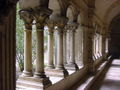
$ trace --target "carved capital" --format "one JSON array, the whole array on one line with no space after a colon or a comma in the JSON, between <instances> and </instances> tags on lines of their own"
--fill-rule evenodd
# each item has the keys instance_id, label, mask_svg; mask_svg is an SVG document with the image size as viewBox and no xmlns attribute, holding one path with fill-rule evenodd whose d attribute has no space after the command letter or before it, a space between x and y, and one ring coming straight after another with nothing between
<instances>
[{"instance_id":1,"label":"carved capital","mask_svg":"<svg viewBox=\"0 0 120 90\"><path fill-rule=\"evenodd\" d=\"M54 33L54 30L48 29L48 35L50 35Z\"/></svg>"},{"instance_id":2,"label":"carved capital","mask_svg":"<svg viewBox=\"0 0 120 90\"><path fill-rule=\"evenodd\" d=\"M59 34L63 34L64 32L64 27L63 29L59 28L56 28L57 33Z\"/></svg>"},{"instance_id":3,"label":"carved capital","mask_svg":"<svg viewBox=\"0 0 120 90\"><path fill-rule=\"evenodd\" d=\"M70 32L75 32L78 27L79 24L74 22L70 22L72 23L68 23L66 26L66 29Z\"/></svg>"},{"instance_id":4,"label":"carved capital","mask_svg":"<svg viewBox=\"0 0 120 90\"><path fill-rule=\"evenodd\" d=\"M54 32L54 26L55 26L54 22L49 19L47 22L48 30L48 34L53 34Z\"/></svg>"},{"instance_id":5,"label":"carved capital","mask_svg":"<svg viewBox=\"0 0 120 90\"><path fill-rule=\"evenodd\" d=\"M51 15L50 18L50 20L55 24L53 25L58 27L55 29L58 33L59 34L63 34L63 33L65 29L65 25L67 24L68 18L63 16Z\"/></svg>"},{"instance_id":6,"label":"carved capital","mask_svg":"<svg viewBox=\"0 0 120 90\"><path fill-rule=\"evenodd\" d=\"M47 24L48 28L53 29L54 29L55 25L54 21L53 21L49 19L46 24Z\"/></svg>"},{"instance_id":7,"label":"carved capital","mask_svg":"<svg viewBox=\"0 0 120 90\"><path fill-rule=\"evenodd\" d=\"M28 10L21 10L19 11L20 19L22 19L23 20L25 24L25 28L31 30L32 30L32 26L33 18L32 11Z\"/></svg>"},{"instance_id":8,"label":"carved capital","mask_svg":"<svg viewBox=\"0 0 120 90\"><path fill-rule=\"evenodd\" d=\"M34 9L34 18L36 22L36 27L39 29L43 29L47 19L49 18L49 16L52 12L53 11L47 8L38 8L40 7Z\"/></svg>"},{"instance_id":9,"label":"carved capital","mask_svg":"<svg viewBox=\"0 0 120 90\"><path fill-rule=\"evenodd\" d=\"M68 22L68 18L63 16L51 15L50 18L50 20L54 22L54 25L61 29L63 29L67 23Z\"/></svg>"}]
</instances>

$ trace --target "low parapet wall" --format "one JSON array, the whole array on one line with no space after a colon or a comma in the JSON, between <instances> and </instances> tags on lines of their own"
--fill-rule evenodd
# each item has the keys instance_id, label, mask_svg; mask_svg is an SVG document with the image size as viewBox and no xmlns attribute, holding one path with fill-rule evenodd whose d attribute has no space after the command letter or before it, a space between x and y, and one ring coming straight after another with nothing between
<instances>
[{"instance_id":1,"label":"low parapet wall","mask_svg":"<svg viewBox=\"0 0 120 90\"><path fill-rule=\"evenodd\" d=\"M79 70L67 77L55 84L46 89L47 90L70 90L70 88L72 88L78 81L79 83L81 79L87 75L87 68L85 67Z\"/></svg>"}]
</instances>

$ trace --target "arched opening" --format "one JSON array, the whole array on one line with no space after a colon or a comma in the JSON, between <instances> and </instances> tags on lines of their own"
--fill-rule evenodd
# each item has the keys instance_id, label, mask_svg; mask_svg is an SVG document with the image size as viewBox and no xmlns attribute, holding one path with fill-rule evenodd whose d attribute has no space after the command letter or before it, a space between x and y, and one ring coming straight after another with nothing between
<instances>
[{"instance_id":1,"label":"arched opening","mask_svg":"<svg viewBox=\"0 0 120 90\"><path fill-rule=\"evenodd\" d=\"M60 5L59 0L50 0L49 3L48 7L52 10L53 10L52 16L53 15L58 15L58 17L61 13L61 9Z\"/></svg>"},{"instance_id":2,"label":"arched opening","mask_svg":"<svg viewBox=\"0 0 120 90\"><path fill-rule=\"evenodd\" d=\"M119 15L113 19L110 26L110 31L111 29L110 34L110 40L109 45L110 43L109 48L109 53L112 57L113 58L119 58L120 56L120 16Z\"/></svg>"}]
</instances>

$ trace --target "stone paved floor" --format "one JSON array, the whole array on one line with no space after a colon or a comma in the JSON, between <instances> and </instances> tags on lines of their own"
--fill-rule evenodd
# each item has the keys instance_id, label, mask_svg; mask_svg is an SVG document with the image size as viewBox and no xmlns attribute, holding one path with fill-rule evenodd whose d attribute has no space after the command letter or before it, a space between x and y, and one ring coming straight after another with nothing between
<instances>
[{"instance_id":1,"label":"stone paved floor","mask_svg":"<svg viewBox=\"0 0 120 90\"><path fill-rule=\"evenodd\" d=\"M98 82L97 80L94 85L93 84L90 90L120 90L120 59L114 59L111 64L109 68L108 67L108 71L104 74L104 78L103 75L101 79L101 76L99 80L98 78Z\"/></svg>"}]
</instances>

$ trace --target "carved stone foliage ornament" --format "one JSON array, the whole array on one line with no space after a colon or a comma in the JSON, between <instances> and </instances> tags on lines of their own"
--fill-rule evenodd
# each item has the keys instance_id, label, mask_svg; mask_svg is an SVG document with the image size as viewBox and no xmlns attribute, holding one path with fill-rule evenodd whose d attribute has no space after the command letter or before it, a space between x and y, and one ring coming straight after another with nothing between
<instances>
[{"instance_id":1,"label":"carved stone foliage ornament","mask_svg":"<svg viewBox=\"0 0 120 90\"><path fill-rule=\"evenodd\" d=\"M46 23L46 21L49 17L49 16L52 12L53 11L47 8L44 8L38 7L34 9L33 10L33 15L36 22L36 25L38 29L42 29Z\"/></svg>"},{"instance_id":2,"label":"carved stone foliage ornament","mask_svg":"<svg viewBox=\"0 0 120 90\"><path fill-rule=\"evenodd\" d=\"M62 34L65 28L66 23L67 25L68 19L68 18L64 16L59 16L51 15L50 17L50 21L55 25L53 26L57 26L58 27L54 29L60 34L61 32Z\"/></svg>"},{"instance_id":3,"label":"carved stone foliage ornament","mask_svg":"<svg viewBox=\"0 0 120 90\"><path fill-rule=\"evenodd\" d=\"M68 18L64 16L57 16L51 15L50 18L50 20L54 22L55 26L59 27L60 28L64 28L68 21Z\"/></svg>"},{"instance_id":4,"label":"carved stone foliage ornament","mask_svg":"<svg viewBox=\"0 0 120 90\"><path fill-rule=\"evenodd\" d=\"M32 23L34 19L32 13L32 11L30 10L20 10L19 12L20 18L24 21L25 25L25 27L26 29L31 30L32 28Z\"/></svg>"},{"instance_id":5,"label":"carved stone foliage ornament","mask_svg":"<svg viewBox=\"0 0 120 90\"><path fill-rule=\"evenodd\" d=\"M49 18L49 16L52 12L53 11L47 8L44 8L39 7L32 9L33 8L21 10L19 12L21 20L22 18L25 23L26 28L29 29L30 29L30 26L32 23L34 19L36 23L35 22L37 29L43 29L46 22L47 18Z\"/></svg>"},{"instance_id":6,"label":"carved stone foliage ornament","mask_svg":"<svg viewBox=\"0 0 120 90\"><path fill-rule=\"evenodd\" d=\"M75 22L70 22L72 23L68 23L66 26L66 30L69 30L69 32L75 32L75 31L78 27L79 24Z\"/></svg>"}]
</instances>

